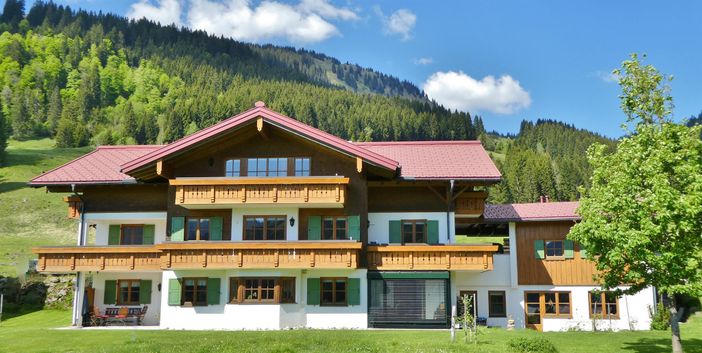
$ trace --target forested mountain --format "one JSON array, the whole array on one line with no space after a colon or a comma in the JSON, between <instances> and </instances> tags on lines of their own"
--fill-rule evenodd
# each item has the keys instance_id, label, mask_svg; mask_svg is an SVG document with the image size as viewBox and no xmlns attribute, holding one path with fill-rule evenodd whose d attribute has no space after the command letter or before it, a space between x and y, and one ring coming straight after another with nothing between
<instances>
[{"instance_id":1,"label":"forested mountain","mask_svg":"<svg viewBox=\"0 0 702 353\"><path fill-rule=\"evenodd\" d=\"M577 185L586 185L590 171L585 158L585 149L594 141L610 144L614 142L584 130L553 121L524 122L517 137L486 133L480 118L466 113L451 111L427 99L417 87L405 81L313 52L294 48L253 45L172 26L161 26L145 20L131 21L116 15L78 11L51 3L38 2L25 14L23 1L7 0L0 22L0 152L9 133L17 140L52 136L59 147L111 144L142 144L170 142L252 107L254 101L263 100L273 109L346 139L359 141L465 139L481 139L506 177L504 182L491 190L491 200L495 202L533 202L546 195L555 200L577 199Z\"/></svg>"}]
</instances>

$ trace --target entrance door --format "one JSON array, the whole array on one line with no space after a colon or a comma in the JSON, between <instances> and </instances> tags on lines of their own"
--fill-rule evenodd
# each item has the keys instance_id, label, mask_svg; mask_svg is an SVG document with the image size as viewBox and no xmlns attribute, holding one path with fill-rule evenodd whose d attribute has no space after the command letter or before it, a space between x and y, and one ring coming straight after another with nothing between
<instances>
[{"instance_id":1,"label":"entrance door","mask_svg":"<svg viewBox=\"0 0 702 353\"><path fill-rule=\"evenodd\" d=\"M537 292L525 292L525 320L527 328L535 329L542 332L543 326L543 321L544 311L543 302L541 299L541 293Z\"/></svg>"}]
</instances>

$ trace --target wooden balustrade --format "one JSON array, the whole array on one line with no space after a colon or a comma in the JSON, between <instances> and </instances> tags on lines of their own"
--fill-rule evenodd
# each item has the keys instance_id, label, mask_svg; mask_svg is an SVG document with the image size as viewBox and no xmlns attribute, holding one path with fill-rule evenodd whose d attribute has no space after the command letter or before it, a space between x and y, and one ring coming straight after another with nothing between
<instances>
[{"instance_id":1,"label":"wooden balustrade","mask_svg":"<svg viewBox=\"0 0 702 353\"><path fill-rule=\"evenodd\" d=\"M350 178L332 176L334 177L244 177L234 178L180 179L171 179L170 184L176 188L175 204L184 206L191 205L222 204L315 204L332 206L336 205L343 206L346 196L347 185Z\"/></svg>"},{"instance_id":2,"label":"wooden balustrade","mask_svg":"<svg viewBox=\"0 0 702 353\"><path fill-rule=\"evenodd\" d=\"M60 272L81 271L131 271L160 270L160 251L151 246L92 246L90 247L50 247L34 248L33 251L39 255L38 271Z\"/></svg>"},{"instance_id":3,"label":"wooden balustrade","mask_svg":"<svg viewBox=\"0 0 702 353\"><path fill-rule=\"evenodd\" d=\"M387 245L383 246L368 246L367 250L368 268L374 270L475 270L484 271L493 269L493 253L497 251L499 247L492 245Z\"/></svg>"},{"instance_id":4,"label":"wooden balustrade","mask_svg":"<svg viewBox=\"0 0 702 353\"><path fill-rule=\"evenodd\" d=\"M457 217L478 217L482 215L484 211L485 205L485 201L487 197L487 192L464 192L457 197L455 201L455 213Z\"/></svg>"},{"instance_id":5,"label":"wooden balustrade","mask_svg":"<svg viewBox=\"0 0 702 353\"><path fill-rule=\"evenodd\" d=\"M362 243L351 241L338 241L316 242L300 241L298 242L190 242L168 243L146 246L57 247L45 247L32 249L39 257L38 271L57 272L86 271L132 271L182 269L235 269L270 268L309 269L313 268L326 269L357 268L359 252L362 247Z\"/></svg>"}]
</instances>

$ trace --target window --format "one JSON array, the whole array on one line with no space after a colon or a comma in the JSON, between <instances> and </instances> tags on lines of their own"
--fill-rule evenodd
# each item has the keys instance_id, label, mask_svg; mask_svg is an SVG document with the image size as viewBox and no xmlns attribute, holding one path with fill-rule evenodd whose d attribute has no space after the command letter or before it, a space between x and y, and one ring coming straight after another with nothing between
<instances>
[{"instance_id":1,"label":"window","mask_svg":"<svg viewBox=\"0 0 702 353\"><path fill-rule=\"evenodd\" d=\"M545 243L545 259L553 258L560 259L564 258L564 240L546 240Z\"/></svg>"},{"instance_id":2,"label":"window","mask_svg":"<svg viewBox=\"0 0 702 353\"><path fill-rule=\"evenodd\" d=\"M347 288L347 278L320 278L321 286L321 306L346 306L347 304L346 292Z\"/></svg>"},{"instance_id":3,"label":"window","mask_svg":"<svg viewBox=\"0 0 702 353\"><path fill-rule=\"evenodd\" d=\"M244 216L244 240L286 240L286 216Z\"/></svg>"},{"instance_id":4,"label":"window","mask_svg":"<svg viewBox=\"0 0 702 353\"><path fill-rule=\"evenodd\" d=\"M120 240L120 245L139 245L143 244L143 234L144 229L143 225L121 225Z\"/></svg>"},{"instance_id":5,"label":"window","mask_svg":"<svg viewBox=\"0 0 702 353\"><path fill-rule=\"evenodd\" d=\"M596 317L606 319L619 319L618 302L618 298L613 292L603 291L589 291L590 303L590 311L589 309L590 318Z\"/></svg>"},{"instance_id":6,"label":"window","mask_svg":"<svg viewBox=\"0 0 702 353\"><path fill-rule=\"evenodd\" d=\"M295 176L310 176L310 158L295 158Z\"/></svg>"},{"instance_id":7,"label":"window","mask_svg":"<svg viewBox=\"0 0 702 353\"><path fill-rule=\"evenodd\" d=\"M288 158L249 158L247 161L247 176L287 176L288 162Z\"/></svg>"},{"instance_id":8,"label":"window","mask_svg":"<svg viewBox=\"0 0 702 353\"><path fill-rule=\"evenodd\" d=\"M254 304L279 303L295 303L295 278L251 278L245 277L243 278L230 278L230 293L229 302L233 304L239 303Z\"/></svg>"},{"instance_id":9,"label":"window","mask_svg":"<svg viewBox=\"0 0 702 353\"><path fill-rule=\"evenodd\" d=\"M241 160L237 159L233 159L231 160L227 160L225 164L225 176L230 177L237 177L241 176Z\"/></svg>"},{"instance_id":10,"label":"window","mask_svg":"<svg viewBox=\"0 0 702 353\"><path fill-rule=\"evenodd\" d=\"M544 305L544 312L546 316L563 317L570 317L571 313L570 292L546 292L542 293Z\"/></svg>"},{"instance_id":11,"label":"window","mask_svg":"<svg viewBox=\"0 0 702 353\"><path fill-rule=\"evenodd\" d=\"M506 296L505 291L488 291L489 311L489 317L506 317Z\"/></svg>"},{"instance_id":12,"label":"window","mask_svg":"<svg viewBox=\"0 0 702 353\"><path fill-rule=\"evenodd\" d=\"M403 243L426 243L427 240L426 235L426 220L402 220L402 231Z\"/></svg>"},{"instance_id":13,"label":"window","mask_svg":"<svg viewBox=\"0 0 702 353\"><path fill-rule=\"evenodd\" d=\"M322 240L348 240L348 224L347 217L343 217L324 217L322 221Z\"/></svg>"},{"instance_id":14,"label":"window","mask_svg":"<svg viewBox=\"0 0 702 353\"><path fill-rule=\"evenodd\" d=\"M188 218L187 223L187 232L185 240L210 240L210 218Z\"/></svg>"},{"instance_id":15,"label":"window","mask_svg":"<svg viewBox=\"0 0 702 353\"><path fill-rule=\"evenodd\" d=\"M182 300L181 305L184 305L185 303L189 303L194 306L203 306L207 305L207 278L183 278L182 294L181 296Z\"/></svg>"},{"instance_id":16,"label":"window","mask_svg":"<svg viewBox=\"0 0 702 353\"><path fill-rule=\"evenodd\" d=\"M117 305L139 305L140 289L140 280L137 279L133 280L118 280L117 284L118 290Z\"/></svg>"}]
</instances>

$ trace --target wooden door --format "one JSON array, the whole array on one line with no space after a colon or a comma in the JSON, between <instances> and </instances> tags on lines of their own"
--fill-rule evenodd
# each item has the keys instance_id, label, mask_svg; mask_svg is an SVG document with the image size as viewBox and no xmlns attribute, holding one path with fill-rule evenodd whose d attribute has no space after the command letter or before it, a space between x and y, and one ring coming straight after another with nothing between
<instances>
[{"instance_id":1,"label":"wooden door","mask_svg":"<svg viewBox=\"0 0 702 353\"><path fill-rule=\"evenodd\" d=\"M539 331L543 331L544 308L544 304L543 297L542 293L536 292L525 292L525 319L526 327L532 329Z\"/></svg>"}]
</instances>

